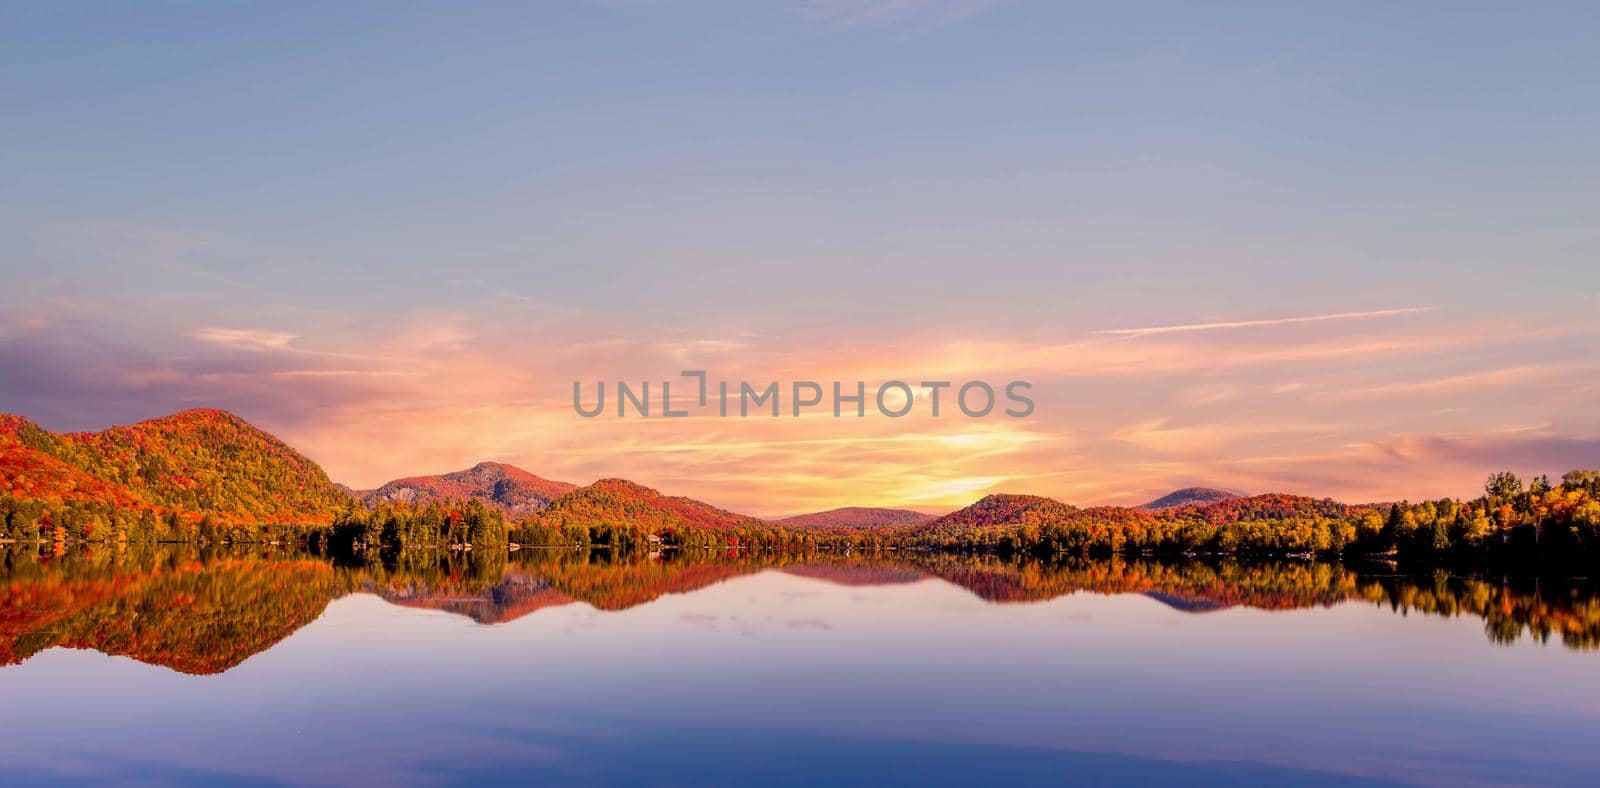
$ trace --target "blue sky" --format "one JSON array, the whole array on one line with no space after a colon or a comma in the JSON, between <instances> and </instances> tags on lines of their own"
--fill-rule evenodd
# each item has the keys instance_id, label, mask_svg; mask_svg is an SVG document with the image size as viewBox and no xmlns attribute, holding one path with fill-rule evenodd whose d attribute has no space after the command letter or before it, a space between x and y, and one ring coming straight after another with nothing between
<instances>
[{"instance_id":1,"label":"blue sky","mask_svg":"<svg viewBox=\"0 0 1600 788\"><path fill-rule=\"evenodd\" d=\"M617 2L8 4L0 30L0 205L7 288L0 296L0 405L60 427L93 427L190 404L147 384L153 374L277 369L260 356L217 358L216 329L285 337L299 350L366 357L400 326L450 325L454 342L494 338L528 352L606 338L740 343L747 356L727 363L774 366L796 336L844 347L982 339L1036 346L1076 341L1102 330L1419 308L1439 336L1567 327L1544 345L1368 364L1369 387L1421 369L1435 378L1591 357L1600 284L1600 46L1600 7L1582 3L1220 4L878 0ZM185 390L295 435L327 430L359 396L306 391L242 398L192 379ZM1517 423L1555 423L1566 437L1594 426L1568 406L1520 402ZM93 387L59 368L116 343ZM1486 403L1460 424L1420 423L1429 430L1485 430L1505 420ZM588 376L660 376L676 369L573 365ZM1154 383L1142 382L1112 398L1148 399ZM1571 369L1560 385L1589 385L1593 372ZM1175 416L1157 404L1141 423ZM1362 439L1399 434L1388 422Z\"/></svg>"}]
</instances>

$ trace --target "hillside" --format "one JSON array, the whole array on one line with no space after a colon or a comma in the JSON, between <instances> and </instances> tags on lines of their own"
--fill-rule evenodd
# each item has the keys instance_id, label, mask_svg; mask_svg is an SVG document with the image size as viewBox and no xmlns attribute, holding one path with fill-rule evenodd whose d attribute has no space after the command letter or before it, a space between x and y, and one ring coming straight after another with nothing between
<instances>
[{"instance_id":1,"label":"hillside","mask_svg":"<svg viewBox=\"0 0 1600 788\"><path fill-rule=\"evenodd\" d=\"M1190 487L1176 490L1135 508L1146 510L1160 510L1192 505L1204 505L1242 497L1237 494L1214 488L1198 487Z\"/></svg>"},{"instance_id":2,"label":"hillside","mask_svg":"<svg viewBox=\"0 0 1600 788\"><path fill-rule=\"evenodd\" d=\"M422 505L437 500L451 500L478 499L512 517L521 517L546 508L552 501L578 488L573 484L545 479L517 467L500 463L482 462L469 469L439 475L410 477L394 480L360 496L369 507L383 502Z\"/></svg>"},{"instance_id":3,"label":"hillside","mask_svg":"<svg viewBox=\"0 0 1600 788\"><path fill-rule=\"evenodd\" d=\"M919 524L933 520L933 516L910 510L867 507L845 507L826 511L799 515L773 520L772 524L786 528L817 531L832 531L881 528Z\"/></svg>"},{"instance_id":4,"label":"hillside","mask_svg":"<svg viewBox=\"0 0 1600 788\"><path fill-rule=\"evenodd\" d=\"M64 503L97 503L120 508L131 508L149 505L145 500L123 485L119 477L98 474L94 460L81 447L61 436L47 431L19 417L9 414L0 414L0 495L7 495L19 501L47 505L58 505Z\"/></svg>"},{"instance_id":5,"label":"hillside","mask_svg":"<svg viewBox=\"0 0 1600 788\"><path fill-rule=\"evenodd\" d=\"M536 516L543 526L561 530L574 526L594 528L636 528L658 533L669 530L697 530L728 531L746 528L763 529L767 525L755 518L723 510L693 499L667 496L653 489L623 479L604 479L560 496Z\"/></svg>"},{"instance_id":6,"label":"hillside","mask_svg":"<svg viewBox=\"0 0 1600 788\"><path fill-rule=\"evenodd\" d=\"M1162 513L1176 520L1197 519L1219 525L1228 523L1289 520L1307 518L1344 518L1365 508L1341 503L1330 499L1321 499L1288 494L1275 493L1244 497L1237 497L1200 505L1189 505L1170 508Z\"/></svg>"},{"instance_id":7,"label":"hillside","mask_svg":"<svg viewBox=\"0 0 1600 788\"><path fill-rule=\"evenodd\" d=\"M306 523L327 519L346 499L319 466L274 437L223 410L199 409L102 431L56 435L16 416L0 416L0 491L12 499L12 505L31 505L84 519L88 524L106 520L111 512L146 512L195 520L208 513L218 523Z\"/></svg>"},{"instance_id":8,"label":"hillside","mask_svg":"<svg viewBox=\"0 0 1600 788\"><path fill-rule=\"evenodd\" d=\"M1063 520L1078 511L1075 507L1041 496L1009 494L991 494L969 506L921 525L910 527L910 532L918 537L935 541L953 541L986 537L1021 526Z\"/></svg>"}]
</instances>

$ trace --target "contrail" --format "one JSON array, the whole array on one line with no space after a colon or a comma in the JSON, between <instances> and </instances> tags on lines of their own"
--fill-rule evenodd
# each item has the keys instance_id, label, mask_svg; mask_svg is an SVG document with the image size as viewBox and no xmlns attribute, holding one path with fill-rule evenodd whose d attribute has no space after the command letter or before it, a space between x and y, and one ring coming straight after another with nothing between
<instances>
[{"instance_id":1,"label":"contrail","mask_svg":"<svg viewBox=\"0 0 1600 788\"><path fill-rule=\"evenodd\" d=\"M1435 307L1411 307L1358 312L1337 313L1254 320L1187 324L1149 327L1097 330L1092 333L1100 335L1135 336L1268 326L1395 316L1433 311Z\"/></svg>"}]
</instances>

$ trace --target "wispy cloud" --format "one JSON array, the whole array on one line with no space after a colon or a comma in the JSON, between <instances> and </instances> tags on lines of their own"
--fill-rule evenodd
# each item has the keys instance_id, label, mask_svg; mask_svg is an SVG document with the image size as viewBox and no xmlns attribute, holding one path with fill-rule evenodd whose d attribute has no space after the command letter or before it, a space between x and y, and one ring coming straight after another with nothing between
<instances>
[{"instance_id":1,"label":"wispy cloud","mask_svg":"<svg viewBox=\"0 0 1600 788\"><path fill-rule=\"evenodd\" d=\"M1325 452L1311 451L1275 456L1244 456L1231 458L1213 467L1227 482L1262 490L1312 491L1349 501L1394 500L1444 494L1471 495L1490 471L1514 470L1521 474L1560 473L1573 468L1589 468L1600 464L1600 438L1592 434L1572 434L1549 425L1537 426L1517 425L1503 428L1486 427L1471 431L1404 434L1351 443Z\"/></svg>"},{"instance_id":2,"label":"wispy cloud","mask_svg":"<svg viewBox=\"0 0 1600 788\"><path fill-rule=\"evenodd\" d=\"M199 329L191 334L192 338L202 341L234 348L252 350L287 350L298 335L279 331L208 327Z\"/></svg>"},{"instance_id":3,"label":"wispy cloud","mask_svg":"<svg viewBox=\"0 0 1600 788\"><path fill-rule=\"evenodd\" d=\"M1549 380L1567 374L1587 375L1593 372L1597 366L1587 363L1550 363L1521 365L1431 379L1370 386L1330 393L1329 398L1340 400L1366 399L1422 395L1427 396L1453 394L1485 388L1516 386L1536 381Z\"/></svg>"},{"instance_id":4,"label":"wispy cloud","mask_svg":"<svg viewBox=\"0 0 1600 788\"><path fill-rule=\"evenodd\" d=\"M490 458L577 483L617 475L741 512L797 512L868 503L952 510L992 491L1046 494L1075 503L1140 502L1173 487L1196 484L1374 500L1472 490L1491 469L1532 467L1541 470L1591 456L1600 427L1586 407L1594 370L1573 359L1593 344L1594 329L1578 325L1524 327L1513 321L1346 324L1321 323L1322 330L1166 334L1130 343L1123 337L1017 337L976 333L954 342L913 333L864 340L850 332L796 341L778 334L744 335L713 325L685 325L666 336L598 338L585 326L540 327L451 313L414 312L352 325L243 327L208 321L164 338L127 335L126 327L87 319L0 328L0 405L62 428L96 428L199 405L227 406L324 464L335 478L362 488L414 472L454 470ZM928 418L925 405L907 418L834 418L825 406L801 418L719 418L704 412L681 419L580 419L571 410L571 381L617 380L672 380L675 402L693 389L676 371L702 368L716 380L1034 380L1038 411L1029 420ZM1488 435L1485 421L1559 425L1533 437ZM1395 440L1397 426L1450 440Z\"/></svg>"},{"instance_id":5,"label":"wispy cloud","mask_svg":"<svg viewBox=\"0 0 1600 788\"><path fill-rule=\"evenodd\" d=\"M1223 422L1174 425L1169 418L1162 417L1127 425L1111 433L1111 439L1134 445L1145 450L1168 454L1199 454L1220 452L1230 445L1255 441L1265 438L1301 437L1309 435L1332 435L1338 432L1337 426L1329 424L1301 421L1241 422Z\"/></svg>"},{"instance_id":6,"label":"wispy cloud","mask_svg":"<svg viewBox=\"0 0 1600 788\"><path fill-rule=\"evenodd\" d=\"M1435 308L1425 306L1354 312L1334 313L1251 320L1182 324L1147 327L1097 330L1093 333L1100 335L1137 337L1165 334L1288 325L1310 323L1378 318L1430 312Z\"/></svg>"}]
</instances>

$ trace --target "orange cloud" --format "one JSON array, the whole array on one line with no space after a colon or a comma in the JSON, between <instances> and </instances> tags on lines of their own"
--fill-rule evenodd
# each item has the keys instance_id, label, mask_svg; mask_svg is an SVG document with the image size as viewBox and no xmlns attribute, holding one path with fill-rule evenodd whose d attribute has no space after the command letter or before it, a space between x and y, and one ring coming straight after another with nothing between
<instances>
[{"instance_id":1,"label":"orange cloud","mask_svg":"<svg viewBox=\"0 0 1600 788\"><path fill-rule=\"evenodd\" d=\"M202 328L191 334L194 338L202 341L230 347L253 350L283 350L288 348L291 342L299 337L295 334L275 331L220 328Z\"/></svg>"}]
</instances>

